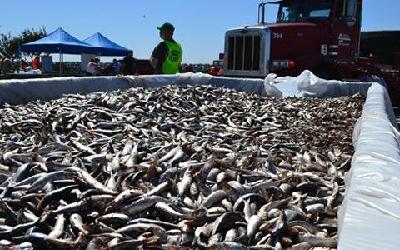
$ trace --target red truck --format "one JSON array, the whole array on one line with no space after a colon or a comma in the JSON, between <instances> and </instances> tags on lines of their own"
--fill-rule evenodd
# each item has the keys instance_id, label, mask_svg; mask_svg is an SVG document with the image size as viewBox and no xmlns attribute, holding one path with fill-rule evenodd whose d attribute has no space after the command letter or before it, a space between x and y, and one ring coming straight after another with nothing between
<instances>
[{"instance_id":1,"label":"red truck","mask_svg":"<svg viewBox=\"0 0 400 250\"><path fill-rule=\"evenodd\" d=\"M310 70L321 77L329 79L333 78L340 79L361 79L370 74L384 75L385 80L391 81L391 77L399 79L399 63L394 63L388 67L380 68L381 64L377 64L373 58L360 56L362 8L362 0L282 0L271 3L260 3L258 11L258 24L229 30L225 36L225 43L224 76L253 77L264 77L270 73L275 73L279 75L297 75L306 69ZM279 9L276 23L265 23L265 8L266 4L279 4Z\"/></svg>"}]
</instances>

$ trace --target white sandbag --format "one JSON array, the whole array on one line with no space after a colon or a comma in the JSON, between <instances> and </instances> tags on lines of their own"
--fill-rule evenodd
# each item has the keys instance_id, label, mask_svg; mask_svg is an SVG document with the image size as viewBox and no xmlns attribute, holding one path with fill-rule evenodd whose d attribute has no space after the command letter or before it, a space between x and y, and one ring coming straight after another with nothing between
<instances>
[{"instance_id":1,"label":"white sandbag","mask_svg":"<svg viewBox=\"0 0 400 250\"><path fill-rule=\"evenodd\" d=\"M306 70L302 74L295 78L295 82L299 91L312 93L316 95L317 96L321 96L328 91L328 83L332 83L332 81L329 81L323 79L316 76L310 71ZM335 83L338 81L333 81Z\"/></svg>"},{"instance_id":2,"label":"white sandbag","mask_svg":"<svg viewBox=\"0 0 400 250\"><path fill-rule=\"evenodd\" d=\"M398 230L400 223L400 139L396 126L389 113L393 112L390 100L386 90L381 84L374 83L368 92L367 100L364 106L362 116L357 123L354 133L354 142L355 152L353 156L352 167L346 179L346 196L338 215L339 233L339 242L338 249L394 249L398 249Z\"/></svg>"},{"instance_id":3,"label":"white sandbag","mask_svg":"<svg viewBox=\"0 0 400 250\"><path fill-rule=\"evenodd\" d=\"M269 96L281 98L283 95L282 91L279 90L275 85L275 80L277 77L277 75L275 74L268 74L264 81L264 87L266 95Z\"/></svg>"},{"instance_id":4,"label":"white sandbag","mask_svg":"<svg viewBox=\"0 0 400 250\"><path fill-rule=\"evenodd\" d=\"M345 82L333 80L327 80L320 78L316 76L310 71L306 70L301 74L297 77L279 77L275 79L274 83L277 88L283 93L283 97L299 97L303 96L320 97L330 97L351 96L357 93L364 95L366 95L369 88L371 84L370 82Z\"/></svg>"}]
</instances>

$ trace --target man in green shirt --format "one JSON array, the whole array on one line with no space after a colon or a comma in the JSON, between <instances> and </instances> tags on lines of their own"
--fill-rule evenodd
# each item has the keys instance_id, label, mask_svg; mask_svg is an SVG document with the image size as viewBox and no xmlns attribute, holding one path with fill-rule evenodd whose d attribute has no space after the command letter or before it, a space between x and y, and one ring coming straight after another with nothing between
<instances>
[{"instance_id":1,"label":"man in green shirt","mask_svg":"<svg viewBox=\"0 0 400 250\"><path fill-rule=\"evenodd\" d=\"M170 23L165 23L157 29L160 30L160 36L163 40L163 42L160 42L153 51L150 61L151 64L154 69L156 74L174 74L179 73L179 68L181 64L182 60L182 49L180 44L173 39L173 34L175 30L174 26Z\"/></svg>"}]
</instances>

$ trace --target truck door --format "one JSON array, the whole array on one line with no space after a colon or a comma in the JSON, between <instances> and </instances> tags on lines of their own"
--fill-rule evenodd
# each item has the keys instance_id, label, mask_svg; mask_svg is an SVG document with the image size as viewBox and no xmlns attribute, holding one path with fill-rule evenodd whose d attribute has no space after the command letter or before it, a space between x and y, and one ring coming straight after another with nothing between
<instances>
[{"instance_id":1,"label":"truck door","mask_svg":"<svg viewBox=\"0 0 400 250\"><path fill-rule=\"evenodd\" d=\"M334 9L334 15L333 22L331 27L330 48L330 55L338 58L339 59L343 59L355 57L359 56L359 44L361 24L361 20L362 0L336 0L336 5Z\"/></svg>"}]
</instances>

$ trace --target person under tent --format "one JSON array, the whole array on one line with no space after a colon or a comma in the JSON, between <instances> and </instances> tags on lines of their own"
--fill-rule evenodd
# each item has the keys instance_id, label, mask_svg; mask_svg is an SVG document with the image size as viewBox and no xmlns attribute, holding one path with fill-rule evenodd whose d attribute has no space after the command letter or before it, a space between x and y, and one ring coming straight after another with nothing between
<instances>
[{"instance_id":1,"label":"person under tent","mask_svg":"<svg viewBox=\"0 0 400 250\"><path fill-rule=\"evenodd\" d=\"M35 70L39 70L41 69L41 65L40 58L37 54L33 59L32 62L32 69Z\"/></svg>"},{"instance_id":2,"label":"person under tent","mask_svg":"<svg viewBox=\"0 0 400 250\"><path fill-rule=\"evenodd\" d=\"M2 75L2 69L4 58L0 57L0 75Z\"/></svg>"},{"instance_id":3,"label":"person under tent","mask_svg":"<svg viewBox=\"0 0 400 250\"><path fill-rule=\"evenodd\" d=\"M115 74L120 74L121 72L121 64L117 59L113 59L113 63L112 64L114 71Z\"/></svg>"},{"instance_id":4,"label":"person under tent","mask_svg":"<svg viewBox=\"0 0 400 250\"><path fill-rule=\"evenodd\" d=\"M124 75L136 75L137 73L137 59L133 57L133 55L132 51L129 51L127 56L122 59L121 68L123 76Z\"/></svg>"},{"instance_id":5,"label":"person under tent","mask_svg":"<svg viewBox=\"0 0 400 250\"><path fill-rule=\"evenodd\" d=\"M1 70L4 75L6 75L10 73L12 73L13 69L13 67L10 59L6 58L5 58L2 63L2 68Z\"/></svg>"},{"instance_id":6,"label":"person under tent","mask_svg":"<svg viewBox=\"0 0 400 250\"><path fill-rule=\"evenodd\" d=\"M94 59L91 59L87 65L86 70L87 75L90 76L94 76L98 75L99 71L98 70L98 66L96 60L96 58L92 58Z\"/></svg>"}]
</instances>

